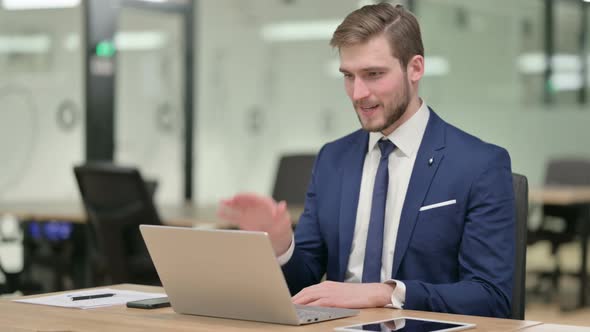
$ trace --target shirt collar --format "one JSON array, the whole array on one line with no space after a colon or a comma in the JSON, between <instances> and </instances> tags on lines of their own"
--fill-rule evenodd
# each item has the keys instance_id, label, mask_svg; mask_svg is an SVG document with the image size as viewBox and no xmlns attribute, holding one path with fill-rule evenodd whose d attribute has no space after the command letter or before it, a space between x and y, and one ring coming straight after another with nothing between
<instances>
[{"instance_id":1,"label":"shirt collar","mask_svg":"<svg viewBox=\"0 0 590 332\"><path fill-rule=\"evenodd\" d=\"M430 114L427 106L425 102L421 99L421 105L417 112L409 119L389 135L386 137L391 141L392 141L401 152L408 157L412 157L417 151L421 142ZM371 151L376 148L377 142L383 137L383 134L379 132L370 132L368 151Z\"/></svg>"}]
</instances>

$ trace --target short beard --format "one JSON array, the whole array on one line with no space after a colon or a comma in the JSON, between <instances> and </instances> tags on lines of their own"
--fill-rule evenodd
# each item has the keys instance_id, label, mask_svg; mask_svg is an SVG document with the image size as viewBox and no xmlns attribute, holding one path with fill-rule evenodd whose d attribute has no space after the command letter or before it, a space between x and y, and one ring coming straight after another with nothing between
<instances>
[{"instance_id":1,"label":"short beard","mask_svg":"<svg viewBox=\"0 0 590 332\"><path fill-rule=\"evenodd\" d=\"M386 129L390 127L404 115L407 110L408 106L410 102L409 89L409 84L407 80L408 79L404 79L403 90L401 94L399 99L401 99L396 105L392 105L392 107L384 109L385 121L382 127L374 128L368 128L363 125L360 115L356 114L364 130L371 132L382 132Z\"/></svg>"}]
</instances>

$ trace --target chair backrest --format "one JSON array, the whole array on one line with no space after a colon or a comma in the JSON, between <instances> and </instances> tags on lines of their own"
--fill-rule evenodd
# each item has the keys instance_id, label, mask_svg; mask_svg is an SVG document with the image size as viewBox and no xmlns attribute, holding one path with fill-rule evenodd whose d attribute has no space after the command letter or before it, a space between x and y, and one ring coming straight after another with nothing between
<instances>
[{"instance_id":1,"label":"chair backrest","mask_svg":"<svg viewBox=\"0 0 590 332\"><path fill-rule=\"evenodd\" d=\"M95 243L95 248L88 248L92 251L95 250L100 259L104 261L106 273L110 278L110 283L134 282L133 273L140 274L142 269L146 269L148 275L155 271L146 248L139 231L139 224L161 224L159 216L153 202L149 186L143 180L138 170L134 168L117 166L109 163L94 163L74 167L74 171L87 214L90 233L89 241Z\"/></svg>"},{"instance_id":2,"label":"chair backrest","mask_svg":"<svg viewBox=\"0 0 590 332\"><path fill-rule=\"evenodd\" d=\"M586 186L590 185L590 160L587 159L573 158L558 158L552 159L548 162L545 177L545 183L548 185L558 185L581 186Z\"/></svg>"},{"instance_id":3,"label":"chair backrest","mask_svg":"<svg viewBox=\"0 0 590 332\"><path fill-rule=\"evenodd\" d=\"M513 187L515 195L516 226L515 267L512 295L512 309L511 318L520 320L524 319L525 307L525 296L526 290L525 286L526 268L527 229L528 213L528 182L526 177L519 174L513 173Z\"/></svg>"},{"instance_id":4,"label":"chair backrest","mask_svg":"<svg viewBox=\"0 0 590 332\"><path fill-rule=\"evenodd\" d=\"M303 205L305 201L305 196L310 179L312 170L316 155L314 154L300 154L298 155L290 155L282 156L280 160L275 180L272 197L278 201L284 200L288 203L294 205Z\"/></svg>"}]
</instances>

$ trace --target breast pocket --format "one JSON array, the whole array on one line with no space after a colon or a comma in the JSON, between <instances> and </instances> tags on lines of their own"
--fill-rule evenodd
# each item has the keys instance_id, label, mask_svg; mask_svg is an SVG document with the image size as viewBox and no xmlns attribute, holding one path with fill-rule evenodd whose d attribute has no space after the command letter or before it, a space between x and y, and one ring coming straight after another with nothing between
<instances>
[{"instance_id":1,"label":"breast pocket","mask_svg":"<svg viewBox=\"0 0 590 332\"><path fill-rule=\"evenodd\" d=\"M462 221L459 220L459 211L457 202L444 201L445 205L440 203L426 204L420 209L410 245L416 250L424 254L431 254L433 255L440 254L441 251L454 250L458 249L461 233L461 227Z\"/></svg>"}]
</instances>

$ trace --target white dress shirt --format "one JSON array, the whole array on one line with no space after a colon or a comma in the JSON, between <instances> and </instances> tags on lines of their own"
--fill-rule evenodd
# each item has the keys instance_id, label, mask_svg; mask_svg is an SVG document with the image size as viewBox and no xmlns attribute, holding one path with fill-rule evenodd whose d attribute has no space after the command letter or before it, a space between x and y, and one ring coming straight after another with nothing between
<instances>
[{"instance_id":1,"label":"white dress shirt","mask_svg":"<svg viewBox=\"0 0 590 332\"><path fill-rule=\"evenodd\" d=\"M416 156L422 140L429 117L429 111L424 100L415 114L386 138L393 142L396 147L389 157L388 163L389 181L386 202L381 274L381 281L387 283L395 283L391 306L395 308L402 308L405 301L405 286L402 282L391 279L393 260L396 241L400 218ZM362 282L362 276L366 242L372 202L372 196L375 178L381 155L377 142L384 137L381 133L370 132L368 149L364 162L355 227L348 266L345 275L345 281L357 283ZM293 240L289 250L277 259L282 266L291 258L294 248Z\"/></svg>"}]
</instances>

